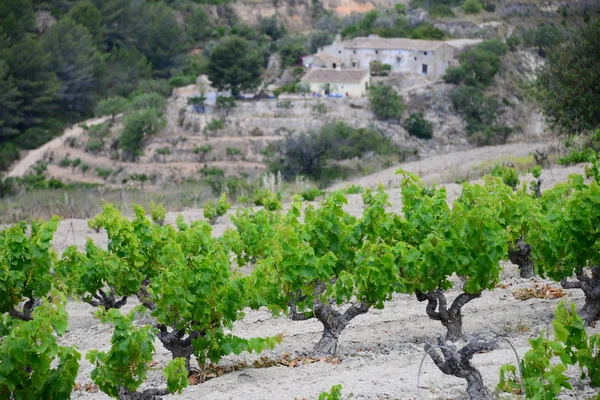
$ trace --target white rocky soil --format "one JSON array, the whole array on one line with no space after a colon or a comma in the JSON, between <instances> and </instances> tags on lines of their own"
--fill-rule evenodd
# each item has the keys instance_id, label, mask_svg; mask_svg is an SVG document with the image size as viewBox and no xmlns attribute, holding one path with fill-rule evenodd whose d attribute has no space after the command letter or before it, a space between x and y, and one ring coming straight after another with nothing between
<instances>
[{"instance_id":1,"label":"white rocky soil","mask_svg":"<svg viewBox=\"0 0 600 400\"><path fill-rule=\"evenodd\" d=\"M445 332L441 324L426 317L425 303L419 303L414 296L396 295L380 310L374 310L353 320L340 337L336 362L320 361L294 367L279 365L263 368L249 368L227 374L187 388L182 394L165 398L208 399L317 399L319 394L336 384L342 384L344 399L459 399L465 396L466 381L442 374L428 357L424 361L420 382L420 398L417 388L417 376L423 356L423 345L427 340L434 341ZM528 349L528 339L535 337L542 331L552 332L553 313L558 301L545 299L515 300L513 289L548 283L557 288L558 284L536 278L529 280L519 278L516 267L507 262L500 287L486 292L463 309L464 331L469 337L480 336L484 338L505 337L512 342L521 357ZM294 322L284 317L274 317L266 310L247 312L244 319L235 324L233 332L243 337L283 335L283 342L272 351L267 351L260 355L248 354L227 357L220 362L223 367L243 362L250 365L262 356L277 360L288 354L292 357L307 355L320 337L322 328L318 321ZM91 349L108 350L113 327L101 324L93 316L93 307L72 301L69 305L70 329L61 340L64 345L76 345L83 355ZM424 175L426 181L440 181L440 177L451 168L488 159L489 155L520 154L533 148L521 144L492 148L483 148L408 164L402 168ZM493 390L498 382L500 366L504 363L515 363L515 356L507 343L501 341L499 349L474 356L474 364L480 369L487 387ZM54 244L59 252L72 243L83 247L86 237L91 237L99 244L106 245L106 235L92 231L84 220L66 220L61 222ZM393 210L400 210L400 194L396 177L389 170L356 181L372 187L379 181L391 183L389 192ZM157 339L155 361L144 388L166 385L161 371L171 357ZM565 180L569 173L583 173L582 167L554 168L544 171L543 189ZM565 392L561 399L586 399L595 393L578 380L578 371L572 370L576 390ZM91 383L90 374L93 366L83 358L77 382L82 387ZM360 195L350 195L347 210L353 214L361 215L363 207ZM102 392L73 391L73 399L109 399ZM582 305L583 298L579 290L569 290L564 299ZM460 195L460 185L446 184L449 201ZM225 215L215 227L214 234L219 236L230 223ZM201 209L182 212L186 221L201 218ZM450 299L459 294L459 280L449 294ZM178 214L168 213L167 222L173 222ZM132 298L124 310L132 308L137 302ZM589 333L599 333L600 329L594 328Z\"/></svg>"}]
</instances>

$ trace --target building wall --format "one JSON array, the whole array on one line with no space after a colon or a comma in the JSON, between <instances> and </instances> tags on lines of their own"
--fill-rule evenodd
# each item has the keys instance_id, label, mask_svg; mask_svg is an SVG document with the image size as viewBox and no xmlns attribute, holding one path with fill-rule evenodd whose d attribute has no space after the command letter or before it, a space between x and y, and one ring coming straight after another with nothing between
<instances>
[{"instance_id":1,"label":"building wall","mask_svg":"<svg viewBox=\"0 0 600 400\"><path fill-rule=\"evenodd\" d=\"M370 77L367 73L360 83L336 82L329 82L330 94L333 94L352 97L353 98L358 98L366 96L368 90L368 86L370 86ZM325 89L326 83L318 83L310 82L310 89L311 93L315 93L325 97Z\"/></svg>"},{"instance_id":2,"label":"building wall","mask_svg":"<svg viewBox=\"0 0 600 400\"><path fill-rule=\"evenodd\" d=\"M446 70L449 66L454 66L455 48L447 44L443 44L434 51L391 50L361 49L344 49L342 43L333 43L333 44L322 48L320 52L339 57L343 60L341 67L343 69L369 69L371 61L376 60L392 66L392 72L435 77L440 77L445 74ZM312 64L312 59L305 58L305 64ZM426 65L426 74L423 65ZM310 65L313 69L317 66Z\"/></svg>"}]
</instances>

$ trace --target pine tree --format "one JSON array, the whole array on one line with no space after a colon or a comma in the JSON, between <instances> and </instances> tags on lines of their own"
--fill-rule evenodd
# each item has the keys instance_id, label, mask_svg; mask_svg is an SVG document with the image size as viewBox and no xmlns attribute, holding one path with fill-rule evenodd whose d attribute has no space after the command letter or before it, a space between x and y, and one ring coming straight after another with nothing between
<instances>
[{"instance_id":1,"label":"pine tree","mask_svg":"<svg viewBox=\"0 0 600 400\"><path fill-rule=\"evenodd\" d=\"M7 63L15 85L22 97L22 102L18 110L18 117L22 119L20 129L22 130L41 123L46 118L52 115L56 108L55 102L60 84L55 74L49 68L49 58L41 44L37 39L31 36L26 36L5 52L5 59Z\"/></svg>"},{"instance_id":2,"label":"pine tree","mask_svg":"<svg viewBox=\"0 0 600 400\"><path fill-rule=\"evenodd\" d=\"M75 23L71 18L65 17L50 28L43 38L44 47L50 53L50 68L55 72L61 83L59 94L62 110L67 116L77 117L92 111L100 84L103 71L103 63L95 48L92 36L86 28Z\"/></svg>"},{"instance_id":3,"label":"pine tree","mask_svg":"<svg viewBox=\"0 0 600 400\"><path fill-rule=\"evenodd\" d=\"M17 128L21 121L18 110L21 101L19 92L13 81L13 79L9 74L8 67L4 61L0 60L0 143L18 134L19 132Z\"/></svg>"},{"instance_id":4,"label":"pine tree","mask_svg":"<svg viewBox=\"0 0 600 400\"><path fill-rule=\"evenodd\" d=\"M102 44L104 37L104 29L102 15L98 8L89 0L83 0L74 5L69 11L67 15L78 24L86 28L90 33L94 39L94 43L98 45Z\"/></svg>"},{"instance_id":5,"label":"pine tree","mask_svg":"<svg viewBox=\"0 0 600 400\"><path fill-rule=\"evenodd\" d=\"M152 75L152 66L143 54L142 54L134 47L130 49L123 47L118 47L113 49L106 62L108 91L110 95L127 96L135 89L140 81L150 79Z\"/></svg>"}]
</instances>

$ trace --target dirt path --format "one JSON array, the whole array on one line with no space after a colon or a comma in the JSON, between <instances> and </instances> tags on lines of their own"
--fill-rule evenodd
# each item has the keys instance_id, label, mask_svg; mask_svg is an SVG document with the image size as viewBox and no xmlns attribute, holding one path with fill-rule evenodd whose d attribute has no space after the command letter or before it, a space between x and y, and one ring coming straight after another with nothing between
<instances>
[{"instance_id":1,"label":"dirt path","mask_svg":"<svg viewBox=\"0 0 600 400\"><path fill-rule=\"evenodd\" d=\"M104 117L100 118L97 118L84 121L65 130L61 136L57 137L39 148L31 151L22 159L8 172L7 176L12 177L23 177L36 162L43 159L46 153L56 149L64 147L64 140L68 137L78 137L83 134L84 130L79 126L83 124L90 126L96 125L106 121L111 117Z\"/></svg>"}]
</instances>

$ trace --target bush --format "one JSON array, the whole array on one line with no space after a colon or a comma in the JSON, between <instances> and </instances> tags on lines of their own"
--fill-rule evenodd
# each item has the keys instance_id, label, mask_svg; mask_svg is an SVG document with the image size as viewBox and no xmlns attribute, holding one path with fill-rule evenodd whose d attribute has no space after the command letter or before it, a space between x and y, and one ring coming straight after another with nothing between
<instances>
[{"instance_id":1,"label":"bush","mask_svg":"<svg viewBox=\"0 0 600 400\"><path fill-rule=\"evenodd\" d=\"M203 206L203 214L206 219L210 221L211 225L215 223L218 217L224 216L231 207L231 203L228 203L226 194L222 193L216 203L212 201L206 202Z\"/></svg>"},{"instance_id":2,"label":"bush","mask_svg":"<svg viewBox=\"0 0 600 400\"><path fill-rule=\"evenodd\" d=\"M421 24L409 34L411 39L430 40L442 40L446 37L445 32L437 28L430 24Z\"/></svg>"},{"instance_id":3,"label":"bush","mask_svg":"<svg viewBox=\"0 0 600 400\"><path fill-rule=\"evenodd\" d=\"M165 121L160 111L152 108L147 108L127 115L124 120L124 128L119 139L119 147L134 158L141 154L143 146L143 140L145 136L153 134L164 127Z\"/></svg>"},{"instance_id":4,"label":"bush","mask_svg":"<svg viewBox=\"0 0 600 400\"><path fill-rule=\"evenodd\" d=\"M112 120L114 121L115 115L126 111L129 107L129 101L123 97L119 96L114 96L102 100L96 105L94 113L97 116L101 116L110 115Z\"/></svg>"},{"instance_id":5,"label":"bush","mask_svg":"<svg viewBox=\"0 0 600 400\"><path fill-rule=\"evenodd\" d=\"M455 15L451 8L447 5L443 4L435 4L429 8L428 11L430 15L431 16L435 18L451 17L455 17Z\"/></svg>"},{"instance_id":6,"label":"bush","mask_svg":"<svg viewBox=\"0 0 600 400\"><path fill-rule=\"evenodd\" d=\"M131 95L134 97L142 93L157 93L164 97L169 97L172 92L172 87L167 80L161 79L152 79L141 81L138 85L136 91Z\"/></svg>"},{"instance_id":7,"label":"bush","mask_svg":"<svg viewBox=\"0 0 600 400\"><path fill-rule=\"evenodd\" d=\"M301 194L303 200L308 201L313 201L317 198L323 195L324 193L323 191L315 187L313 187L303 191Z\"/></svg>"},{"instance_id":8,"label":"bush","mask_svg":"<svg viewBox=\"0 0 600 400\"><path fill-rule=\"evenodd\" d=\"M283 67L289 67L295 65L299 63L301 57L307 53L306 48L300 44L295 43L291 43L281 48L279 52L281 57Z\"/></svg>"},{"instance_id":9,"label":"bush","mask_svg":"<svg viewBox=\"0 0 600 400\"><path fill-rule=\"evenodd\" d=\"M183 75L179 75L173 77L169 79L168 84L173 88L181 87L191 85L196 83L196 77L194 76Z\"/></svg>"},{"instance_id":10,"label":"bush","mask_svg":"<svg viewBox=\"0 0 600 400\"><path fill-rule=\"evenodd\" d=\"M212 132L217 131L224 128L226 122L222 119L213 119L208 122L207 123L205 127L206 130Z\"/></svg>"},{"instance_id":11,"label":"bush","mask_svg":"<svg viewBox=\"0 0 600 400\"><path fill-rule=\"evenodd\" d=\"M105 123L93 125L87 128L87 132L88 134L91 138L100 139L105 138L110 132L111 125L109 123L105 122Z\"/></svg>"},{"instance_id":12,"label":"bush","mask_svg":"<svg viewBox=\"0 0 600 400\"><path fill-rule=\"evenodd\" d=\"M422 139L431 139L433 136L433 128L431 123L425 119L422 112L418 112L416 113L412 113L407 119L404 126L410 135L415 136Z\"/></svg>"},{"instance_id":13,"label":"bush","mask_svg":"<svg viewBox=\"0 0 600 400\"><path fill-rule=\"evenodd\" d=\"M461 66L457 66L459 67L451 67L447 68L446 72L443 78L446 83L459 84L464 81L466 74L466 70Z\"/></svg>"},{"instance_id":14,"label":"bush","mask_svg":"<svg viewBox=\"0 0 600 400\"><path fill-rule=\"evenodd\" d=\"M4 178L0 177L0 199L7 197L12 196L16 194L16 181L14 178L8 177Z\"/></svg>"},{"instance_id":15,"label":"bush","mask_svg":"<svg viewBox=\"0 0 600 400\"><path fill-rule=\"evenodd\" d=\"M283 208L279 194L270 191L266 189L256 190L253 197L253 201L256 206L263 206L266 210L271 211L282 210Z\"/></svg>"},{"instance_id":16,"label":"bush","mask_svg":"<svg viewBox=\"0 0 600 400\"><path fill-rule=\"evenodd\" d=\"M490 175L501 178L504 184L505 184L513 189L516 189L519 183L519 174L517 170L509 166L505 165L495 164L492 168L489 173Z\"/></svg>"},{"instance_id":17,"label":"bush","mask_svg":"<svg viewBox=\"0 0 600 400\"><path fill-rule=\"evenodd\" d=\"M0 145L0 171L8 170L12 163L20 158L20 154L19 151L15 145L11 143L4 143Z\"/></svg>"},{"instance_id":18,"label":"bush","mask_svg":"<svg viewBox=\"0 0 600 400\"><path fill-rule=\"evenodd\" d=\"M16 137L14 141L13 141L16 146L22 149L34 149L38 148L63 132L63 123L53 118L45 120L41 125L29 128L22 134Z\"/></svg>"},{"instance_id":19,"label":"bush","mask_svg":"<svg viewBox=\"0 0 600 400\"><path fill-rule=\"evenodd\" d=\"M129 110L135 111L147 108L153 108L159 110L163 110L165 106L165 100L160 94L156 93L143 93L133 97L129 106Z\"/></svg>"},{"instance_id":20,"label":"bush","mask_svg":"<svg viewBox=\"0 0 600 400\"><path fill-rule=\"evenodd\" d=\"M476 14L480 12L482 8L482 5L479 0L465 0L462 5L462 8L465 13L470 14Z\"/></svg>"},{"instance_id":21,"label":"bush","mask_svg":"<svg viewBox=\"0 0 600 400\"><path fill-rule=\"evenodd\" d=\"M369 98L372 111L378 119L387 120L396 120L399 122L405 106L401 97L392 86L379 83L379 84L372 86L369 90Z\"/></svg>"},{"instance_id":22,"label":"bush","mask_svg":"<svg viewBox=\"0 0 600 400\"><path fill-rule=\"evenodd\" d=\"M89 153L95 154L99 153L104 147L104 143L102 139L91 138L88 142L86 146L86 152L91 152Z\"/></svg>"}]
</instances>

